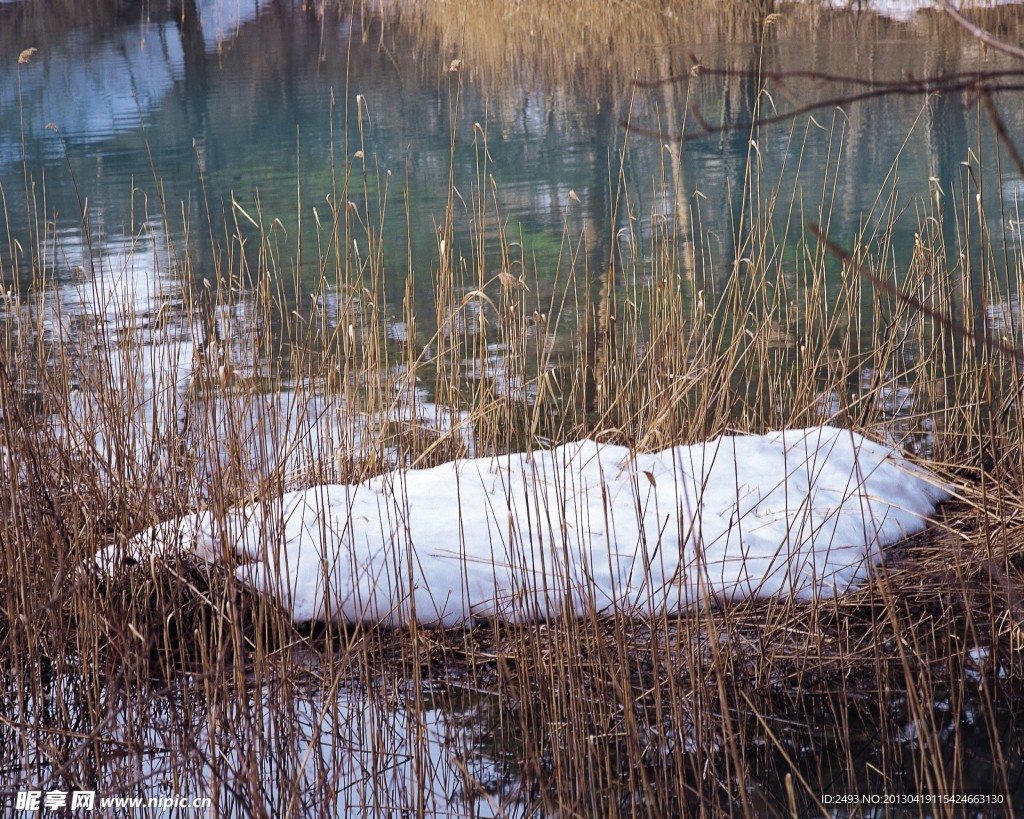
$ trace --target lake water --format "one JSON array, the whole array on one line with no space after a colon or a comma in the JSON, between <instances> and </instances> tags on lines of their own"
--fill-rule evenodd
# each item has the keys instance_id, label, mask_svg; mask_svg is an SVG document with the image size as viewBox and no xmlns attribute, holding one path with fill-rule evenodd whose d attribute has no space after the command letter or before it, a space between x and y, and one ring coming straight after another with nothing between
<instances>
[{"instance_id":1,"label":"lake water","mask_svg":"<svg viewBox=\"0 0 1024 819\"><path fill-rule=\"evenodd\" d=\"M1024 185L1012 163L998 160L992 129L971 93L887 96L831 107L751 133L746 127L700 138L701 129L748 122L755 115L864 91L852 76L879 81L1012 66L1010 58L979 46L941 14L898 3L850 13L793 5L762 32L753 22L704 14L652 22L628 16L595 22L587 35L608 37L601 49L564 38L544 15L518 14L494 28L469 21L464 31L426 3L396 4L352 15L332 9L321 16L281 2L211 0L159 6L101 3L86 11L47 14L33 3L0 4L0 178L4 199L1 252L6 284L31 279L28 251L35 241L56 284L89 292L91 281L130 280L99 300L151 310L153 280L187 276L195 289L271 279L291 308L352 321L352 303L340 298L332 268L371 266L390 337L427 345L437 328L433 288L448 220L453 231L445 249L465 288L494 286L503 268L535 282L535 308L546 315L557 301L568 267L594 292L613 264L622 287L649 267L658 238L668 235L691 298L710 302L748 250L735 236L771 200L780 275L798 278L802 224L819 220L847 248L888 228L892 238L881 249L899 270L909 265L916 235L936 218L954 259L967 203L984 185L986 221L998 256L992 265L961 263L955 275L992 279L987 284L989 330L1001 333L1019 327L1020 305L1009 292L1020 235L1012 217ZM758 99L758 66L785 73L811 70L848 79L828 82L792 77ZM1024 106L1019 89L995 95L1009 134L1024 132ZM694 57L732 74L648 87L633 84L687 75ZM993 9L993 26L1019 26L1018 5ZM558 324L567 345L576 336L579 317L567 310ZM468 378L492 374L483 360L465 363ZM674 139L685 113L690 140L679 147ZM889 409L908 412L914 398L906 394ZM326 284L328 295L317 304L308 295ZM29 63L18 65L17 54L37 47Z\"/></svg>"},{"instance_id":2,"label":"lake water","mask_svg":"<svg viewBox=\"0 0 1024 819\"><path fill-rule=\"evenodd\" d=\"M252 227L243 213L279 228L285 261L295 261L307 289L316 283L333 201L351 201L360 220L381 225L386 290L398 304L411 267L417 292L425 297L438 259L438 228L444 225L449 173L458 193L454 206L460 257L473 258L468 226L474 207L492 210L483 230L495 231L494 210L541 280L553 271L563 240L583 242L594 272L608 265L609 236L626 234L643 257L654 221L679 222L681 244L697 244L686 271L710 285L730 273L734 260L732 241L750 152L761 161L760 185L777 184L785 211L792 199L802 210L796 221L819 218L822 199L834 238L847 242L897 213L895 253L906 258L919 225L915 209L941 193L952 239L966 160L980 157L989 191L999 187L1011 212L1024 184L1008 161L997 176L995 141L970 94L882 97L815 113L756 133L752 149L748 130L694 139L677 155L658 140L625 133L621 121L674 134L689 103L695 106L686 130L751 119L757 84L751 77L706 77L689 85L634 89L630 82L685 75L693 53L710 68L817 72L880 80L1013 65L996 52L983 53L942 16L926 11L892 17L790 9L765 33L764 50L715 20L666 21L656 42L609 43L603 51L538 40L534 53L518 55L509 43L472 30L462 35L412 2L378 14L316 16L284 2L213 0L156 7L101 3L89 14L48 16L31 2L0 5L0 174L6 206L5 233L27 245L24 170L37 208L60 241L53 272L60 280L87 255L80 230L85 203L93 233L114 244L146 227L184 252L187 227L193 276L225 275L237 221L244 236ZM779 107L852 94L853 82L822 84L790 79ZM1010 134L1024 130L1020 91L996 97ZM15 57L29 46L40 50L21 67ZM5 269L10 276L11 243L4 241ZM1009 6L996 19L1013 21L1016 7Z\"/></svg>"},{"instance_id":3,"label":"lake water","mask_svg":"<svg viewBox=\"0 0 1024 819\"><path fill-rule=\"evenodd\" d=\"M121 304L154 316L166 302L180 315L169 337L191 351L190 323L175 281L184 270L194 291L269 277L290 311L337 320L347 309L324 258L379 269L389 339L426 345L438 329L432 291L450 218L453 261L469 288L483 269L490 288L503 268L501 236L534 286L539 310L555 296L569 254L595 290L610 264L644 274L659 236L668 236L692 295L716 293L745 252L736 240L746 190L756 184L758 200L777 189L779 253L796 258L801 224L828 221L831 236L847 245L891 225L895 265L907 265L923 223L934 214L951 249L968 218L958 208L984 189L983 218L997 252L986 272L996 284L983 308L990 331L1020 333L1020 304L1010 294L1021 240L1017 214L1024 180L1000 152L989 121L971 93L887 96L821 109L774 126L717 133L679 143L673 138L685 113L688 135L820 99L850 95L861 88L851 78L831 83L793 77L776 99L757 98L758 67L894 81L948 72L1015 68L1010 58L980 47L939 13L891 3L833 12L817 5L784 7L769 29L714 17L603 20L578 40L558 39L559 25L531 10L511 19L457 23L417 2L384 4L354 15L278 0L209 0L205 2L60 4L0 1L0 260L4 289L18 291L21 304L4 303L6 318L30 306L48 327L77 332L84 319L114 323ZM414 782L410 758L423 754L419 799L432 809L498 813L495 800L508 799L506 815L528 814L515 789L520 773L498 763L520 751L485 733L487 702L474 700L462 710L366 709L358 694L317 694L291 701L304 716L294 742L315 748L310 762L338 772L337 756L345 759L340 806L370 806ZM259 430L260 448L293 451L279 438L317 431L317 443L291 461L324 459L362 434L350 407L292 399L302 385L286 377L287 391L272 400L272 415L291 419L287 432ZM392 735L402 761L379 782L366 774L356 749L368 733ZM1024 145L1024 94L1018 89L994 96L1009 135ZM992 10L991 27L1018 41L1024 7L1014 3ZM217 316L222 328L253 323L244 292ZM62 308L47 314L27 286L44 272ZM707 73L690 83L632 84L687 75L692 54L727 77ZM162 737L146 741L158 749L139 769L147 779L165 773ZM915 397L893 383L885 413L907 414ZM459 795L467 758L487 794ZM252 380L268 376L242 351L232 365ZM465 364L470 377L493 372L486 355ZM560 329L570 346L582 319L568 314ZM29 249L39 242L45 270L32 270ZM461 406L444 407L442 423L457 425ZM423 385L417 402L430 407L440 398ZM663 139L624 129L626 119L639 129L663 130ZM406 748L410 731L428 738L417 751ZM983 265L961 265L961 274L982 276ZM511 384L508 394L529 400L525 386ZM209 772L200 764L188 772L200 782ZM269 263L259 251L272 246L280 254ZM22 65L17 58L27 48L39 49ZM308 299L327 280L320 303ZM228 793L224 815L237 815Z\"/></svg>"}]
</instances>

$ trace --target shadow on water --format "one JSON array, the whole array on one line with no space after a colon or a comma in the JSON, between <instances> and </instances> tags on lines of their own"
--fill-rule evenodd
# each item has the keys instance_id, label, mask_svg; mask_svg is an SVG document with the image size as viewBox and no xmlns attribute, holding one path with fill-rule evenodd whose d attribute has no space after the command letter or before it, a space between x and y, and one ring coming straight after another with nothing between
<instances>
[{"instance_id":1,"label":"shadow on water","mask_svg":"<svg viewBox=\"0 0 1024 819\"><path fill-rule=\"evenodd\" d=\"M642 648L629 662L636 686L606 701L613 674L595 668L582 690L555 676L526 683L501 659L484 660L471 671L457 659L462 635L448 632L417 644L395 633L366 638L375 668L328 634L289 651L286 662L260 670L261 680L242 670L236 684L224 688L202 672L175 672L171 678L130 682L111 668L101 680L37 663L35 694L20 701L12 694L26 685L8 677L4 685L3 747L19 749L20 763L4 762L5 801L18 789L71 790L94 788L101 794L210 796L217 816L244 817L287 808L288 815L383 815L536 816L567 810L590 815L683 814L699 803L728 809L739 787L763 815L814 815L818 799L832 816L860 815L876 809L897 817L946 813L939 805L913 802L923 794L949 792L946 775L960 768L956 793L998 796L1017 802L1024 796L1020 686L979 649L947 684L932 691L904 692L894 688L849 690L839 679L750 685L715 718L697 722L698 702L720 697L713 685L686 678L687 668L649 667L652 653ZM670 709L648 685L652 673L685 694ZM448 663L423 674L415 668L428 653L448 641ZM959 815L1001 815L1005 808L988 802L954 811ZM740 769L729 755L739 736L746 750ZM575 714L572 728L554 719L555 714ZM682 648L670 641L659 647L669 657Z\"/></svg>"}]
</instances>

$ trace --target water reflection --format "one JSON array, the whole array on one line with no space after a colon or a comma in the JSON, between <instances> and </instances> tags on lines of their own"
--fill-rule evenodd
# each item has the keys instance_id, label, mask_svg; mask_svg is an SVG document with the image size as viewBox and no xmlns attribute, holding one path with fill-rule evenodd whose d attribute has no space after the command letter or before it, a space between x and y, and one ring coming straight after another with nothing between
<instances>
[{"instance_id":1,"label":"water reflection","mask_svg":"<svg viewBox=\"0 0 1024 819\"><path fill-rule=\"evenodd\" d=\"M347 479L352 465L370 460L381 465L403 463L409 451L401 436L418 435L452 439L447 451L473 453L472 432L464 409L437 405L417 374L405 366L362 377L375 379L364 387L388 398L385 404L368 411L359 398L361 390L330 389L329 379L283 374L275 358L263 354L270 329L255 293L238 288L223 302L205 306L165 271L172 268L163 229L152 224L138 234L85 241L79 233L69 231L52 238L48 254L73 270L69 280L17 302L9 292L0 307L0 316L22 344L43 343L51 349L47 372L20 373L23 393L49 396L37 409L51 426L56 447L67 456L85 459L97 476L120 475L122 485L145 487L173 481L170 463L175 453L192 452L196 496L204 497L230 463L256 485L277 475L293 486ZM345 297L327 290L318 301L327 319L337 324ZM408 328L384 322L387 335L402 339ZM66 382L66 390L44 387Z\"/></svg>"},{"instance_id":2,"label":"water reflection","mask_svg":"<svg viewBox=\"0 0 1024 819\"><path fill-rule=\"evenodd\" d=\"M23 143L32 164L64 161L63 144L46 131L52 123L72 146L89 151L96 159L106 154L119 134L138 131L155 111L168 104L168 98L185 78L187 66L213 56L267 5L263 0L201 0L197 7L193 0L174 4L163 15L156 6L147 14L113 16L112 25L99 22L66 31L63 37L39 42L26 31L19 47L40 46L37 58L42 70L34 70L5 58L0 64L0 108L14 124L24 118L24 144L18 128L0 128L0 165L21 163ZM19 25L18 15L47 14L29 2L23 10L11 4L2 14ZM117 145L111 152L118 163L125 161ZM191 38L189 25L195 26L200 39ZM198 48L200 55L188 53ZM135 159L144 164L144 156Z\"/></svg>"},{"instance_id":3,"label":"water reflection","mask_svg":"<svg viewBox=\"0 0 1024 819\"><path fill-rule=\"evenodd\" d=\"M46 702L31 698L21 703L41 732L19 763L0 755L6 788L46 790L96 788L99 796L210 796L216 816L278 815L286 805L288 815L378 816L414 813L424 815L524 816L527 812L501 747L492 744L496 705L487 697L473 697L456 707L457 697L437 705L403 685L392 689L376 683L370 691L358 684L326 685L307 675L295 675L289 685L249 686L241 697L208 697L199 679L187 678L167 688L121 687L121 681L110 679L91 706L100 708L109 723L99 741L109 760L99 772L90 770L89 754L71 742L58 749L42 740L48 725L69 717L84 732L89 732L90 701L73 698L88 693L85 682L71 673L50 676L45 687Z\"/></svg>"},{"instance_id":4,"label":"water reflection","mask_svg":"<svg viewBox=\"0 0 1024 819\"><path fill-rule=\"evenodd\" d=\"M605 723L607 703L590 701L594 691L561 691L566 712L580 715L574 730L547 721L540 703L506 701L441 674L417 687L408 676L320 676L324 658L295 655L281 678L267 666L261 673L275 678L264 684L250 680L231 693L204 684L203 674L129 684L112 672L98 688L75 670L41 669L36 692L15 700L16 684L5 671L0 697L7 718L0 725L0 765L8 789L97 788L100 795L210 796L217 816L275 815L286 804L290 815L384 816L389 815L529 816L559 807L589 814L619 815L642 803L650 811L680 811L701 793L708 804L717 804L707 766L725 766L735 739L720 717L695 727L685 703L668 706L649 690L634 692L617 718ZM743 788L770 815L797 806L812 812L823 795L859 790L863 794L914 794L945 791L918 767L929 753L936 771L949 770L957 753L973 760L961 784L965 792L1019 794L1019 781L1002 791L994 776L1020 765L1021 700L990 646L972 647L964 664L927 694L922 687L911 696L894 691L791 690L784 680L751 689L744 703L730 703L732 731L749 732L751 753L740 775L717 782ZM987 731L998 725L1005 757L1000 763ZM582 738L573 731L587 731L584 755L565 761ZM562 779L568 771L593 778L586 787ZM626 749L623 719L628 719L638 748ZM766 748L757 742L767 725L774 740ZM787 783L795 772L805 786L795 793ZM839 806L833 816L864 815ZM756 704L761 719L753 720L748 710ZM22 721L33 729L16 732Z\"/></svg>"},{"instance_id":5,"label":"water reflection","mask_svg":"<svg viewBox=\"0 0 1024 819\"><path fill-rule=\"evenodd\" d=\"M748 158L755 156L759 179L828 213L837 236L854 236L914 199L932 201L931 177L943 192L941 220L949 244L956 244L954 203L964 190L960 163L970 155L995 156L994 138L985 132L978 146L963 95L869 101L781 128L763 130L751 144L747 132L677 145L673 140L691 107L709 122L743 121L762 106L758 82L743 73L761 64L756 47L716 44L716 24L655 31L641 18L632 25L653 38L651 49L618 48L567 67L555 33L539 27L531 41L536 50L526 74L508 64L522 48L501 49L482 31L457 29L418 3L393 18L304 11L299 5L210 1L188 16L189 2L172 14L125 15L65 29L43 42L35 59L19 68L15 57L34 32L0 36L0 174L14 235L25 240L27 202L23 201L21 114L29 176L45 186L60 231L80 222L78 193L105 212L108 228L131 229L137 208L156 213L164 200L175 246L183 250L185 228L197 278L221 274L225 233L252 230L233 202L267 226L277 218L294 257L301 251L306 288L322 276L318 250L330 246L333 220L340 219L344 249L355 239L366 257L367 226L375 223L388 294L397 302L411 264L419 316L430 316L427 279L437 258L436 226L446 223L449 176L455 187L456 255L472 269L482 248L465 223L472 218L493 246L501 221L505 236L523 242L522 258L548 280L564 243L579 244L595 278L617 261L612 235L630 238L641 262L652 260L651 236L667 235L699 287L721 281L744 251L737 227L743 214ZM786 25L765 29L771 68L878 77L922 76L974 65L975 45L940 15L917 14L913 26L880 22L872 48L832 48L829 42L862 42L862 17L830 12L824 26L811 10L797 5L787 11ZM708 64L741 72L732 78L704 77L655 89L632 89L629 81L687 74L695 47ZM908 253L917 223L906 216L895 223L896 254ZM1024 131L1024 109L1004 94L1003 116L1011 133ZM665 139L628 138L619 121L626 118L640 126L664 128ZM19 29L44 11L15 4L2 11ZM787 93L803 101L822 95L813 81L793 81ZM880 188L898 182L897 199L882 213L876 201ZM509 25L545 25L527 13ZM351 200L360 218L332 209ZM831 177L837 188L822 202L822 185ZM65 145L77 182L77 194L65 164ZM1001 67L999 54L987 54L985 67ZM454 56L462 57L461 71L445 70ZM1006 190L1020 182L1004 167ZM784 247L778 271L790 275ZM829 93L848 93L854 86L839 84Z\"/></svg>"},{"instance_id":6,"label":"water reflection","mask_svg":"<svg viewBox=\"0 0 1024 819\"><path fill-rule=\"evenodd\" d=\"M672 139L693 103L711 120L744 119L759 105L757 82L706 78L638 94L630 80L687 74L690 49L741 72L767 59L773 66L879 77L1005 65L926 11L905 15L906 4L876 4L886 20L806 8L787 9L786 27L729 32L659 15L567 43L536 18L543 4L470 32L428 13L387 18L315 13L295 3L221 0L122 15L98 3L97 19L59 23L36 3L0 3L0 184L5 198L0 259L5 289L29 272L35 207L54 238L42 264L54 289L5 301L4 312L80 357L108 361L98 373L77 369L73 403L50 416L98 470L131 469L150 480L172 432L217 446L196 453L199 482L207 487L230 461L250 483L281 478L296 485L335 479L375 441L385 441L382 462L399 462L405 434L447 435L464 454L475 454L472 430L457 401L438 405L432 384L405 360L374 374L387 400L370 413L359 400L365 382L350 390L292 371L262 350L277 331L234 275L243 264L272 283L307 322L351 335L351 356L362 354L364 300L343 278L369 258L377 259L389 305L410 304L379 317L387 339L429 364L444 341L459 344L457 367L468 381L489 383L499 398L530 404L539 390L500 339L472 346L503 319L484 298L471 297L451 317L436 319L432 293L440 258L438 231L449 215L448 178L457 219L451 260L459 271L489 271L485 294L499 302L501 272L527 276L538 311L549 309L568 255L596 293L609 276L642 276L661 252L676 254L696 298L714 294L745 250L738 231L749 157L756 156L760 178L816 215L830 214L836 234L849 238L884 224L910 201L941 201L940 227L956 248L956 196L975 193L960 168L971 150L987 158L997 153L987 130L974 146L973 112L959 95L923 100L866 103L760 136L754 149L747 133L678 146ZM506 762L524 757L520 740L493 731L488 703L412 707L402 695L269 686L225 706L235 724L195 693L162 704L127 699L111 708L134 767L110 788L169 781L226 783L256 766L266 791L239 796L226 785L219 796L225 815L246 815L250 803L276 806L286 783L299 804L333 802L339 811L392 809L518 815L534 805L521 794L544 790ZM900 374L868 372L820 397L826 419L865 405L926 457L934 444L928 397ZM697 753L691 724L644 724L649 755ZM786 746L813 770L845 771L842 754L822 765L814 743L830 731L817 723ZM1019 301L972 306L994 332L1020 332ZM776 273L795 289L800 284L794 235L779 228ZM96 426L130 395L123 441ZM901 216L892 253L903 263L919 225ZM666 130L661 141L628 137L618 123L625 117ZM1024 133L1024 108L1007 95L999 100L1011 132ZM938 701L943 733L977 721ZM877 714L864 716L865 757L878 756ZM965 674L970 682L996 668L978 648ZM191 297L208 289L232 293L209 312ZM770 346L791 349L800 338L781 325ZM45 211L22 193L28 182L46 190ZM1011 201L1024 183L1005 170L1001 188ZM284 249L276 266L267 260L264 234ZM582 319L566 317L560 327L573 345ZM898 734L912 747L921 731L903 719ZM665 770L699 770L708 760L665 763ZM16 54L33 44L41 51L18 69ZM547 59L522 55L525 43L547 48ZM141 369L126 373L126 356L142 350ZM884 214L875 205L883 184L893 197ZM518 244L510 264L497 236ZM608 770L624 757L608 742ZM797 97L817 93L809 82L793 86ZM606 796L627 805L634 793ZM868 706L842 702L836 712ZM525 338L549 332L538 324Z\"/></svg>"},{"instance_id":7,"label":"water reflection","mask_svg":"<svg viewBox=\"0 0 1024 819\"><path fill-rule=\"evenodd\" d=\"M1015 298L996 300L986 306L986 315L987 325L991 333L1002 337L1015 338L1021 330L1021 307L1019 299Z\"/></svg>"}]
</instances>

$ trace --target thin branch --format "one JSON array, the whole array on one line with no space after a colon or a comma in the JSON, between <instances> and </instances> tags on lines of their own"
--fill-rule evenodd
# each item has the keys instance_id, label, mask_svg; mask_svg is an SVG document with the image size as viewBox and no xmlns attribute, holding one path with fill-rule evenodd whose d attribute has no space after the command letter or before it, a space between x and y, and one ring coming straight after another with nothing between
<instances>
[{"instance_id":1,"label":"thin branch","mask_svg":"<svg viewBox=\"0 0 1024 819\"><path fill-rule=\"evenodd\" d=\"M987 113L997 136L1006 149L1019 174L1024 178L1024 161L1010 137L1003 121L999 115L988 89L982 88L980 94Z\"/></svg>"},{"instance_id":2,"label":"thin branch","mask_svg":"<svg viewBox=\"0 0 1024 819\"><path fill-rule=\"evenodd\" d=\"M899 80L881 80L849 75L834 74L812 70L786 71L776 71L760 69L714 68L705 65L692 53L689 58L695 63L689 73L650 80L635 79L633 83L637 88L652 89L688 81L698 76L703 76L758 79L784 86L787 80L812 80L820 86L831 83L851 85L869 88L887 88L898 89L910 83L928 82L945 83L983 79L989 81L1011 77L1018 78L1022 75L1021 69L1004 69L981 72L976 70L955 72L939 75L932 78L918 78L909 73Z\"/></svg>"},{"instance_id":3,"label":"thin branch","mask_svg":"<svg viewBox=\"0 0 1024 819\"><path fill-rule=\"evenodd\" d=\"M996 37L986 30L976 25L961 15L954 5L951 0L945 0L944 10L962 27L978 40L997 50L1020 59L1024 60L1024 49L1010 44Z\"/></svg>"},{"instance_id":4,"label":"thin branch","mask_svg":"<svg viewBox=\"0 0 1024 819\"><path fill-rule=\"evenodd\" d=\"M1002 83L990 84L985 81L985 75L970 75L956 74L918 80L904 81L897 85L886 85L854 94L841 95L803 105L784 113L709 128L700 117L696 117L702 124L702 131L679 136L679 142L686 142L710 136L734 132L748 132L754 128L781 123L823 108L840 107L854 103L887 96L911 96L923 94L948 93L970 90L991 92L1024 90L1024 83ZM657 130L642 127L623 119L619 124L628 131L643 136L656 139L664 139L664 134ZM1024 72L1016 71L1013 76L1024 77ZM691 106L691 110L696 115L695 109Z\"/></svg>"},{"instance_id":5,"label":"thin branch","mask_svg":"<svg viewBox=\"0 0 1024 819\"><path fill-rule=\"evenodd\" d=\"M903 292L868 269L854 258L851 253L827 237L817 223L809 222L808 229L831 252L877 288L910 307L923 313L955 335L965 340L976 342L980 341L987 349L1001 353L1019 364L1024 364L1024 352L1018 349L1004 338L995 338L986 334L980 337L953 319L940 313L912 294Z\"/></svg>"}]
</instances>

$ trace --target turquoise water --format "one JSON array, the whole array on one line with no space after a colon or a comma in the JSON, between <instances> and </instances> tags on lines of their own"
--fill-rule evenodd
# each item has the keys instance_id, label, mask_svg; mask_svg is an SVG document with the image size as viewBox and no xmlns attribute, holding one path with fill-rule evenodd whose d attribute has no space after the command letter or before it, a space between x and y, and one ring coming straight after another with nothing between
<instances>
[{"instance_id":1,"label":"turquoise water","mask_svg":"<svg viewBox=\"0 0 1024 819\"><path fill-rule=\"evenodd\" d=\"M260 336L244 303L257 285L281 294L285 311L359 330L361 302L345 287L354 280L382 297L380 320L393 344L428 348L437 329L435 286L443 237L462 294L480 286L496 300L503 269L531 282L527 307L549 314L567 291L598 293L611 266L623 291L656 275L653 247L665 239L684 279L684 297L709 303L751 252L741 233L773 203L767 273L799 291L806 223L828 223L830 236L846 247L888 231L892 239L873 250L903 276L920 231L943 235L953 280L966 275L988 301L951 307L980 331L1001 335L1020 333L1018 204L1024 185L972 93L885 96L820 109L773 126L700 136L702 127L740 126L755 116L862 91L854 80L826 82L792 78L758 98L757 71L812 71L876 81L1013 67L1010 58L978 47L932 12L807 14L794 6L763 34L712 20L666 27L662 39L559 58L558 45L503 63L500 48L424 23L404 5L353 15L332 10L319 15L287 2L210 0L157 6L100 2L89 13L51 12L34 3L0 3L0 261L5 288L30 281L41 266L78 316L114 313L119 305L154 316L184 276L198 295L235 288L232 323ZM486 359L463 361L466 379L490 378L505 395L530 398L529 389ZM974 202L980 190L993 258L958 254L967 228L977 237ZM1024 92L994 95L1010 136L1024 135ZM888 372L885 417L909 415L916 397ZM707 74L690 82L634 87L632 81L687 76L692 55L730 77ZM567 310L550 345L568 354L579 338L580 317ZM480 322L495 318L481 300L462 311L453 329L469 338ZM677 135L684 113L689 140L683 144L627 131L622 122ZM271 374L243 350L233 368L254 378ZM928 424L914 430L921 452L930 452ZM204 337L182 313L180 334ZM1013 32L1013 7L1000 11L1003 29ZM826 416L846 401L825 393ZM838 291L839 264L829 260L832 292ZM16 58L28 46L39 50L23 65ZM796 347L799 333L787 332L780 343ZM871 388L870 372L849 390ZM432 384L420 400L435 401Z\"/></svg>"},{"instance_id":2,"label":"turquoise water","mask_svg":"<svg viewBox=\"0 0 1024 819\"><path fill-rule=\"evenodd\" d=\"M748 152L759 160L761 192L778 185L780 214L796 206L797 223L818 218L823 189L833 237L846 243L896 212L896 254L905 258L920 221L913 211L941 190L948 236L956 234L953 207L967 181L962 162L980 156L993 230L1002 234L996 190L1011 209L1024 184L1008 162L997 176L993 136L970 95L886 97L817 112L756 133L751 143L746 130L689 141L677 162L658 140L625 133L621 119L648 128L679 119L690 102L709 125L748 120L756 100L755 80L707 77L690 85L635 90L617 74L600 82L600 55L574 73L551 67L496 78L468 61L458 72L444 70L456 53L395 21L329 13L320 18L288 3L212 1L198 4L174 4L166 13L129 4L111 15L61 23L33 4L0 4L0 177L6 204L5 232L27 246L26 177L35 215L51 220L62 247L53 264L59 279L88 255L81 233L83 207L94 240L116 241L143 228L169 238L181 257L187 244L195 278L227 273L238 236L257 236L249 217L275 233L285 268L296 264L305 285L315 284L336 206L364 259L370 234L382 239L385 286L397 298L410 267L424 301L438 260L438 228L444 225L449 173L454 184L458 253L473 270L474 246L469 227L483 207L482 234L494 238L498 220L541 279L553 275L563 238L584 245L593 271L608 266L612 235L632 237L629 252L647 258L651 229L677 223L689 272L713 283L731 271ZM888 79L974 68L976 50L968 39L936 36L928 14L897 21L865 15L855 28L782 26L768 35L762 58L757 42L700 43L685 29L659 49L656 64L640 49L636 74L643 80L686 70L691 49L710 67L804 69ZM1024 134L1024 101L1020 91L996 96L1010 134ZM778 106L851 92L850 83L818 87L791 81L791 98ZM30 62L18 67L16 55L29 46L39 48ZM0 242L8 278L13 247ZM999 69L1005 62L990 53L982 66ZM689 133L701 130L691 115ZM587 83L566 80L583 73Z\"/></svg>"}]
</instances>

